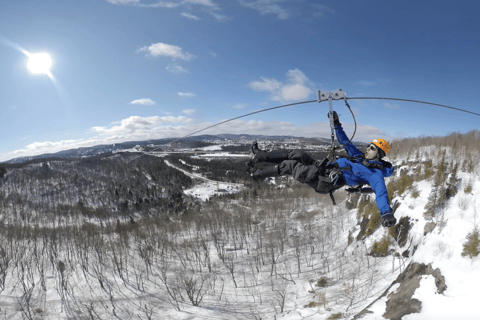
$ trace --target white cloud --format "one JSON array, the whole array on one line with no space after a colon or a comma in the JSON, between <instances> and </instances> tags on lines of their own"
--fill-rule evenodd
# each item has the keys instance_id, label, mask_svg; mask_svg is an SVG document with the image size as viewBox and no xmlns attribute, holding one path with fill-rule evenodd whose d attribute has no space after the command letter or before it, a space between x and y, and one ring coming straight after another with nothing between
<instances>
[{"instance_id":1,"label":"white cloud","mask_svg":"<svg viewBox=\"0 0 480 320\"><path fill-rule=\"evenodd\" d=\"M290 85L285 85L282 89L280 93L280 96L275 100L282 101L295 101L307 99L310 94L313 93L311 89L301 84L292 84Z\"/></svg>"},{"instance_id":2,"label":"white cloud","mask_svg":"<svg viewBox=\"0 0 480 320\"><path fill-rule=\"evenodd\" d=\"M400 108L398 104L394 103L393 104L386 102L388 103L384 103L384 107L390 109L394 110L398 110Z\"/></svg>"},{"instance_id":3,"label":"white cloud","mask_svg":"<svg viewBox=\"0 0 480 320\"><path fill-rule=\"evenodd\" d=\"M193 115L191 114L195 113L196 110L194 109L186 109L188 110L183 110L182 113L189 115Z\"/></svg>"},{"instance_id":4,"label":"white cloud","mask_svg":"<svg viewBox=\"0 0 480 320\"><path fill-rule=\"evenodd\" d=\"M103 136L110 136L114 135L127 137L129 135L139 135L141 136L149 133L150 132L155 132L158 128L163 127L163 123L190 123L194 120L183 116L176 117L170 116L161 117L157 116L144 118L137 116L132 116L128 118L120 121L121 122L114 123L109 127L94 127L90 130Z\"/></svg>"},{"instance_id":5,"label":"white cloud","mask_svg":"<svg viewBox=\"0 0 480 320\"><path fill-rule=\"evenodd\" d=\"M286 1L284 0L261 0L253 1L239 0L239 3L244 6L250 8L259 12L260 14L265 15L271 14L276 15L278 19L284 20L290 18L290 13L285 9L278 4Z\"/></svg>"},{"instance_id":6,"label":"white cloud","mask_svg":"<svg viewBox=\"0 0 480 320\"><path fill-rule=\"evenodd\" d=\"M264 91L273 92L279 90L281 86L280 82L274 79L269 79L261 77L262 81L254 81L248 84L248 85L252 90L257 91Z\"/></svg>"},{"instance_id":7,"label":"white cloud","mask_svg":"<svg viewBox=\"0 0 480 320\"><path fill-rule=\"evenodd\" d=\"M208 54L213 58L216 58L217 56L218 55L214 52L210 51Z\"/></svg>"},{"instance_id":8,"label":"white cloud","mask_svg":"<svg viewBox=\"0 0 480 320\"><path fill-rule=\"evenodd\" d=\"M152 100L147 98L143 98L143 99L134 100L130 102L130 104L147 105L152 106L150 105L155 105L155 102Z\"/></svg>"},{"instance_id":9,"label":"white cloud","mask_svg":"<svg viewBox=\"0 0 480 320\"><path fill-rule=\"evenodd\" d=\"M166 69L171 72L177 74L185 73L189 73L189 71L185 68L181 66L174 63L173 64L169 64Z\"/></svg>"},{"instance_id":10,"label":"white cloud","mask_svg":"<svg viewBox=\"0 0 480 320\"><path fill-rule=\"evenodd\" d=\"M75 139L53 142L49 141L32 143L21 149L6 153L0 154L0 161L4 161L12 158L58 152L63 150L129 141L140 141L165 138L181 137L215 124L210 122L196 123L193 119L182 116L149 117L145 118L134 116L106 126L94 127L90 130L97 135L87 139ZM252 120L248 121L242 120L235 120L219 126L208 129L202 133L211 134L231 133L238 134L287 135L302 137L330 137L330 127L328 122L319 122L300 126L290 122L280 121L265 122ZM393 137L386 134L379 128L358 124L355 140L369 142L376 138L381 138L391 141ZM348 136L354 130L353 124L343 124Z\"/></svg>"},{"instance_id":11,"label":"white cloud","mask_svg":"<svg viewBox=\"0 0 480 320\"><path fill-rule=\"evenodd\" d=\"M196 95L197 94L186 92L178 92L178 95L182 97L186 97L190 98L191 97L195 97Z\"/></svg>"},{"instance_id":12,"label":"white cloud","mask_svg":"<svg viewBox=\"0 0 480 320\"><path fill-rule=\"evenodd\" d=\"M184 52L182 48L177 46L158 42L160 43L151 44L149 47L145 46L139 49L137 52L146 52L153 57L157 57L161 56L170 57L174 59L180 59L188 61L194 59L195 57L194 55L186 52Z\"/></svg>"},{"instance_id":13,"label":"white cloud","mask_svg":"<svg viewBox=\"0 0 480 320\"><path fill-rule=\"evenodd\" d=\"M187 18L191 20L200 20L200 18L192 14L186 12L182 12L181 15L182 16Z\"/></svg>"},{"instance_id":14,"label":"white cloud","mask_svg":"<svg viewBox=\"0 0 480 320\"><path fill-rule=\"evenodd\" d=\"M261 78L263 81L254 81L246 85L255 91L265 91L271 93L271 100L284 102L297 101L306 99L313 93L311 82L302 71L295 69L288 71L286 75L287 77L287 83L282 83L275 79Z\"/></svg>"}]
</instances>

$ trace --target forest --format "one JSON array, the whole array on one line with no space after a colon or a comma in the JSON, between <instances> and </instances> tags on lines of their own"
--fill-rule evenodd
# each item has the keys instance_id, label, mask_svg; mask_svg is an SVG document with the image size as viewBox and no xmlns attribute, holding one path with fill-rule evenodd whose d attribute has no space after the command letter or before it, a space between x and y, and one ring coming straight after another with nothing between
<instances>
[{"instance_id":1,"label":"forest","mask_svg":"<svg viewBox=\"0 0 480 320\"><path fill-rule=\"evenodd\" d=\"M81 319L157 319L162 315L172 318L199 312L198 318L272 319L299 307L317 310L327 316L351 316L379 294L379 284L387 277L394 277L406 267L406 262L416 249L407 235L413 222L406 218L390 229L382 230L377 209L371 195L350 194L342 190L335 193L339 205L332 207L330 199L286 177L255 183L245 174L243 162L230 160L209 161L183 156L154 157L135 154L109 154L90 158L65 160L49 159L24 164L6 165L0 183L0 294L4 296L0 319L50 319L62 316ZM401 202L406 197L419 198L419 183L433 181L423 216L441 222L442 208L458 193L468 195L478 173L479 131L440 137L398 140L393 143L391 159L398 173L386 181L390 198ZM181 191L197 183L180 171L164 164L165 159L185 169L198 167L197 172L211 179L244 183L244 189L236 194L213 197L204 203L185 196ZM459 175L473 177L461 181Z\"/></svg>"}]
</instances>

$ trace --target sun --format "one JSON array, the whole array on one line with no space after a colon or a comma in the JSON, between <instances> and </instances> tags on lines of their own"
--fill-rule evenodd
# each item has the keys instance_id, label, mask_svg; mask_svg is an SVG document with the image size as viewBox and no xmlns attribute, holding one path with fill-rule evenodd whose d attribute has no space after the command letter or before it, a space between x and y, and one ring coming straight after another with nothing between
<instances>
[{"instance_id":1,"label":"sun","mask_svg":"<svg viewBox=\"0 0 480 320\"><path fill-rule=\"evenodd\" d=\"M36 53L34 54L30 54L28 60L27 67L31 73L36 74L44 74L49 75L51 74L50 70L52 66L53 61L49 54L45 53Z\"/></svg>"}]
</instances>

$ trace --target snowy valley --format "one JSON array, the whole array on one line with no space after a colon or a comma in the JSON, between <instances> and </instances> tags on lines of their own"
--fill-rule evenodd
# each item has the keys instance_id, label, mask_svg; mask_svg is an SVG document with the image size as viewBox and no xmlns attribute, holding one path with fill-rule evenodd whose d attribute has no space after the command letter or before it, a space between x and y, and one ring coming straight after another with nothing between
<instances>
[{"instance_id":1,"label":"snowy valley","mask_svg":"<svg viewBox=\"0 0 480 320\"><path fill-rule=\"evenodd\" d=\"M395 165L395 176L385 179L398 224L391 228L381 228L373 195L350 194L343 190L334 193L339 205L333 206L328 196L318 195L308 187L285 177L255 183L242 171L248 155L197 157L189 150L179 154L121 152L80 159L47 160L6 166L6 172L0 182L0 319L319 319L477 319L480 315L475 302L479 296L475 286L480 280L478 252L480 197L479 132L427 139L406 139L395 143L389 160Z\"/></svg>"}]
</instances>

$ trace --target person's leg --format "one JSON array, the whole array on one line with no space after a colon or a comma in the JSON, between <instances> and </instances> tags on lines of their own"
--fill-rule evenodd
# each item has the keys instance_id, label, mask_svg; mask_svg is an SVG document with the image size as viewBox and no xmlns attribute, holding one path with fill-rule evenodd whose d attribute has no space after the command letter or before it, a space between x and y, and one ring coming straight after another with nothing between
<instances>
[{"instance_id":1,"label":"person's leg","mask_svg":"<svg viewBox=\"0 0 480 320\"><path fill-rule=\"evenodd\" d=\"M296 150L289 150L287 151L287 155L289 160L295 160L299 162L304 165L314 165L318 162L314 159L308 154L303 150L299 149L294 149Z\"/></svg>"},{"instance_id":2,"label":"person's leg","mask_svg":"<svg viewBox=\"0 0 480 320\"><path fill-rule=\"evenodd\" d=\"M287 150L279 149L281 150L273 150L269 152L264 151L260 150L256 153L252 159L253 163L267 162L276 163L280 163L285 160L289 160Z\"/></svg>"},{"instance_id":3,"label":"person's leg","mask_svg":"<svg viewBox=\"0 0 480 320\"><path fill-rule=\"evenodd\" d=\"M283 149L277 150L273 150L269 152L264 151L257 148L255 150L252 146L252 150L254 150L254 155L252 159L253 163L265 162L280 163L286 160L294 160L299 162L305 165L313 165L317 162L312 157L302 150L287 150Z\"/></svg>"},{"instance_id":4,"label":"person's leg","mask_svg":"<svg viewBox=\"0 0 480 320\"><path fill-rule=\"evenodd\" d=\"M286 160L279 164L278 169L280 175L291 175L297 181L307 184L313 188L316 188L318 181L318 170L316 166L312 165L305 165L298 161L292 160Z\"/></svg>"},{"instance_id":5,"label":"person's leg","mask_svg":"<svg viewBox=\"0 0 480 320\"><path fill-rule=\"evenodd\" d=\"M256 180L264 179L265 178L278 176L279 174L278 166L274 166L272 167L268 167L263 169L253 168L251 172L252 177Z\"/></svg>"}]
</instances>

